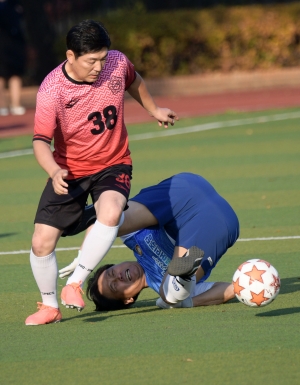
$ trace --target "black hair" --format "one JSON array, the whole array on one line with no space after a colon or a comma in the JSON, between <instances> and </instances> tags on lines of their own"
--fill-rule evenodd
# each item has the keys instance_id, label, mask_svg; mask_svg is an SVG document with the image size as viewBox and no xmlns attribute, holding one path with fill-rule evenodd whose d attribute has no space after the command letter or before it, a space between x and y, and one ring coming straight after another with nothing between
<instances>
[{"instance_id":1,"label":"black hair","mask_svg":"<svg viewBox=\"0 0 300 385\"><path fill-rule=\"evenodd\" d=\"M67 34L66 39L67 50L72 50L76 58L85 54L93 52L97 52L105 47L109 48L111 44L110 38L108 33L104 26L99 22L92 20L87 19L79 23L79 24L72 27Z\"/></svg>"},{"instance_id":2,"label":"black hair","mask_svg":"<svg viewBox=\"0 0 300 385\"><path fill-rule=\"evenodd\" d=\"M101 274L106 270L115 264L107 264L97 269L93 276L91 276L88 280L86 292L87 298L92 301L93 301L96 306L95 311L106 311L126 309L130 307L137 299L140 293L133 297L134 300L135 301L129 304L125 304L122 300L117 300L108 298L100 294L98 287L98 280Z\"/></svg>"}]
</instances>

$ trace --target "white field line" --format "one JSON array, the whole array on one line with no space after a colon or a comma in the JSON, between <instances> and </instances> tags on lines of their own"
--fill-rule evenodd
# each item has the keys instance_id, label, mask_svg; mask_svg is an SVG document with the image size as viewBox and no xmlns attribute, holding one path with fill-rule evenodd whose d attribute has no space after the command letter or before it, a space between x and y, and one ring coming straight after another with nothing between
<instances>
[{"instance_id":1,"label":"white field line","mask_svg":"<svg viewBox=\"0 0 300 385\"><path fill-rule=\"evenodd\" d=\"M26 254L30 253L30 250L20 250L16 251L12 251L4 252L0 252L0 255L9 255L22 254ZM57 248L54 250L59 251L66 251L79 250L80 246L76 247L62 248ZM110 248L122 248L127 247L124 245L114 245Z\"/></svg>"},{"instance_id":2,"label":"white field line","mask_svg":"<svg viewBox=\"0 0 300 385\"><path fill-rule=\"evenodd\" d=\"M12 151L8 152L0 153L0 159L3 159L16 157L26 155L31 155L33 154L33 150L31 149L28 149L24 150Z\"/></svg>"},{"instance_id":3,"label":"white field line","mask_svg":"<svg viewBox=\"0 0 300 385\"><path fill-rule=\"evenodd\" d=\"M283 236L279 237L267 237L249 238L243 238L236 240L241 242L258 241L265 241L282 240L287 240L296 239L300 239L300 236Z\"/></svg>"},{"instance_id":4,"label":"white field line","mask_svg":"<svg viewBox=\"0 0 300 385\"><path fill-rule=\"evenodd\" d=\"M240 242L261 241L272 241L283 240L300 239L300 236L282 236L280 237L270 237L250 238L241 238L236 241ZM20 250L16 251L0 252L0 255L7 255L22 254L26 254L30 253L30 250ZM80 248L78 247L70 247L68 248L56 248L56 251L68 251L77 250ZM123 245L113 245L112 248L124 248L127 246Z\"/></svg>"},{"instance_id":5,"label":"white field line","mask_svg":"<svg viewBox=\"0 0 300 385\"><path fill-rule=\"evenodd\" d=\"M133 141L163 137L178 135L183 134L192 133L214 129L230 127L246 125L258 123L265 123L269 122L300 118L300 112L290 113L278 114L267 116L262 116L253 118L249 118L232 120L224 122L215 122L198 125L177 129L166 129L168 130L153 133L137 134L129 137L129 141Z\"/></svg>"},{"instance_id":6,"label":"white field line","mask_svg":"<svg viewBox=\"0 0 300 385\"><path fill-rule=\"evenodd\" d=\"M288 113L278 114L267 116L261 116L253 118L249 118L232 120L224 122L215 122L197 125L183 128L175 129L167 129L163 131L140 134L133 135L129 136L129 142L135 141L151 139L170 136L192 133L215 129L222 128L240 126L252 124L257 124L270 122L275 121L279 121L300 118L300 112L294 112L292 113ZM0 159L4 159L14 157L33 154L33 152L30 148L26 150L22 150L0 153Z\"/></svg>"}]
</instances>

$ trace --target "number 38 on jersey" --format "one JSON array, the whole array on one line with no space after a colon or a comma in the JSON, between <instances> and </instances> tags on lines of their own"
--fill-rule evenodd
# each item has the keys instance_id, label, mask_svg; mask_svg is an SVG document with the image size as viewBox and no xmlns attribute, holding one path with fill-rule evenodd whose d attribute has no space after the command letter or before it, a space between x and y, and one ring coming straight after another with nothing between
<instances>
[{"instance_id":1,"label":"number 38 on jersey","mask_svg":"<svg viewBox=\"0 0 300 385\"><path fill-rule=\"evenodd\" d=\"M102 113L98 111L93 112L88 115L88 120L93 122L94 128L91 129L91 133L94 135L98 135L104 132L106 127L108 130L112 130L115 126L117 122L117 111L115 106L111 105L110 105L105 108L104 108Z\"/></svg>"}]
</instances>

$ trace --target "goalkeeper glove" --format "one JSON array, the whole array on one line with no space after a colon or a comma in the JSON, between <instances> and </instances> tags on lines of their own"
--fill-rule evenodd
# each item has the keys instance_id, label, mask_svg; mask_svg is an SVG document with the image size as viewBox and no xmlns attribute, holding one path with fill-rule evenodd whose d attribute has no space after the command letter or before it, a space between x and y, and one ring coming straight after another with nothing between
<instances>
[{"instance_id":1,"label":"goalkeeper glove","mask_svg":"<svg viewBox=\"0 0 300 385\"><path fill-rule=\"evenodd\" d=\"M73 273L79 262L80 255L78 255L73 261L72 263L71 263L67 266L59 270L59 277L62 278L69 276L72 272Z\"/></svg>"}]
</instances>

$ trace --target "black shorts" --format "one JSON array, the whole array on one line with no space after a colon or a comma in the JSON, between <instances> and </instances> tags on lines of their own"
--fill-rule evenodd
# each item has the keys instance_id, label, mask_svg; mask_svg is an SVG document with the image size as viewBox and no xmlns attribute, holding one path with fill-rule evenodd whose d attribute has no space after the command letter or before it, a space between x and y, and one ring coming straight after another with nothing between
<instances>
[{"instance_id":1,"label":"black shorts","mask_svg":"<svg viewBox=\"0 0 300 385\"><path fill-rule=\"evenodd\" d=\"M98 173L89 176L71 180L65 180L68 184L68 194L64 195L59 195L55 193L52 184L52 180L50 177L40 199L34 223L45 224L56 228L60 230L64 230L81 219L89 195L91 195L93 203L97 201L102 192L110 190L117 191L124 195L127 201L130 193L130 182L133 168L129 165L117 165L108 168ZM126 205L125 210L129 207Z\"/></svg>"}]
</instances>

